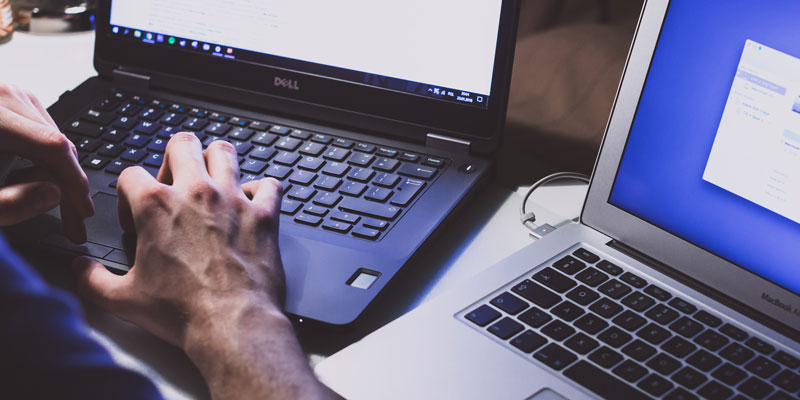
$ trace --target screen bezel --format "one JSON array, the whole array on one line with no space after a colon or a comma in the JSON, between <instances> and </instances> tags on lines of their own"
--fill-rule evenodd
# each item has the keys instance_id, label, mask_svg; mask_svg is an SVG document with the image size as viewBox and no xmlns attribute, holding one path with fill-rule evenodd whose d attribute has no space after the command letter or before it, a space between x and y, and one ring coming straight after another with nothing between
<instances>
[{"instance_id":1,"label":"screen bezel","mask_svg":"<svg viewBox=\"0 0 800 400\"><path fill-rule=\"evenodd\" d=\"M581 219L582 223L597 230L702 284L713 288L738 304L743 304L752 309L791 329L795 333L800 332L800 316L785 311L760 299L763 292L794 307L800 307L800 296L749 271L656 226L610 203L611 194L635 116L670 4L670 0L647 0L642 14L599 155Z\"/></svg>"},{"instance_id":2,"label":"screen bezel","mask_svg":"<svg viewBox=\"0 0 800 400\"><path fill-rule=\"evenodd\" d=\"M185 78L192 81L213 81L216 85L258 93L297 102L301 102L408 124L415 128L408 131L412 139L424 140L426 133L449 133L458 138L493 147L497 145L504 125L513 61L519 0L503 0L502 5L489 106L486 108L455 103L403 92L311 74L300 71L260 65L209 56L115 38L111 32L110 21L111 0L100 2L97 15L97 34L95 54L95 65L101 75L108 75L113 68L122 67L144 72ZM301 91L288 90L274 85L275 77L296 80L303 87Z\"/></svg>"}]
</instances>

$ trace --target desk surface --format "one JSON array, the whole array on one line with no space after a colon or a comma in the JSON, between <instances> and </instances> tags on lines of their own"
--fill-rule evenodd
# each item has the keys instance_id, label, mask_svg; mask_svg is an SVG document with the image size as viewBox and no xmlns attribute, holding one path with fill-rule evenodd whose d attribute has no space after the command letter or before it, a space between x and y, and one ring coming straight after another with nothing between
<instances>
[{"instance_id":1,"label":"desk surface","mask_svg":"<svg viewBox=\"0 0 800 400\"><path fill-rule=\"evenodd\" d=\"M521 195L513 190L492 185L479 195L463 213L461 218L450 226L437 244L436 254L424 254L405 268L403 273L377 298L354 329L346 332L300 332L301 340L313 363L352 343L462 280L492 265L530 243L531 239L518 221L518 211ZM33 91L45 105L54 103L62 93L77 86L86 79L96 74L92 65L94 33L87 33L58 36L38 36L16 32L12 42L0 46L0 82L14 84ZM88 304L83 303L87 321L91 329L90 334L104 345L121 365L139 371L152 379L167 399L209 398L207 389L200 375L181 351L163 342L144 331ZM586 190L584 185L567 185L544 188L536 194L538 202L529 203L541 220L556 226L566 221L561 215L573 217L578 215ZM72 290L72 279L65 266L53 265L53 260L44 256L29 256L29 260L48 281L67 290Z\"/></svg>"}]
</instances>

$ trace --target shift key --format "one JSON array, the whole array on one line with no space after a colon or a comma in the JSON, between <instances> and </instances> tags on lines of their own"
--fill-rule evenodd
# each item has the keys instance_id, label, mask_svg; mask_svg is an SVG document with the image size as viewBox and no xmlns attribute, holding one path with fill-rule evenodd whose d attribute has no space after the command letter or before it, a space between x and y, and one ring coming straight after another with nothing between
<instances>
[{"instance_id":1,"label":"shift key","mask_svg":"<svg viewBox=\"0 0 800 400\"><path fill-rule=\"evenodd\" d=\"M346 198L340 203L339 208L343 211L363 215L369 217L392 221L398 217L402 210L396 206L389 206L356 198Z\"/></svg>"},{"instance_id":2,"label":"shift key","mask_svg":"<svg viewBox=\"0 0 800 400\"><path fill-rule=\"evenodd\" d=\"M397 187L395 195L391 200L391 204L403 207L407 206L416 196L419 192L426 184L420 180L412 179L406 179Z\"/></svg>"},{"instance_id":3,"label":"shift key","mask_svg":"<svg viewBox=\"0 0 800 400\"><path fill-rule=\"evenodd\" d=\"M396 172L402 175L418 178L422 179L429 180L436 174L437 170L434 168L424 166L420 166L415 164L405 164Z\"/></svg>"}]
</instances>

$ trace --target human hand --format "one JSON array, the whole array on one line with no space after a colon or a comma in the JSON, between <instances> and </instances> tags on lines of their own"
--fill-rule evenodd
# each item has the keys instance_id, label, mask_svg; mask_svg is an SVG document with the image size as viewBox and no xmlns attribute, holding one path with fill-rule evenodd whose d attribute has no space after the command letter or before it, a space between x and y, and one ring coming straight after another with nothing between
<instances>
[{"instance_id":1,"label":"human hand","mask_svg":"<svg viewBox=\"0 0 800 400\"><path fill-rule=\"evenodd\" d=\"M56 124L35 96L30 93L8 85L0 85L0 155L0 175L5 177L17 156L33 161L34 167L15 171L7 178L7 186L0 188L0 226L9 226L35 217L55 207L60 203L65 234L76 243L83 243L87 238L82 220L93 215L94 209L89 193L88 179L78 164L76 148L58 129Z\"/></svg>"}]
</instances>

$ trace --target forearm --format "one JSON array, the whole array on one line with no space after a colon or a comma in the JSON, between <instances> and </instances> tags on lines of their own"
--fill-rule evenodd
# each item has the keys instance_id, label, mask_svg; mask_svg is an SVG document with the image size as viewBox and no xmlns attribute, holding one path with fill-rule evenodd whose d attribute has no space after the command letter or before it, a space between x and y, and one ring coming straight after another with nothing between
<instances>
[{"instance_id":1,"label":"forearm","mask_svg":"<svg viewBox=\"0 0 800 400\"><path fill-rule=\"evenodd\" d=\"M204 376L214 400L252 398L289 399L324 399L333 398L331 392L316 380L297 340L291 322L277 307L265 306L263 302L241 301L226 307L220 307L216 313L191 322L186 334L184 347L187 353Z\"/></svg>"}]
</instances>

